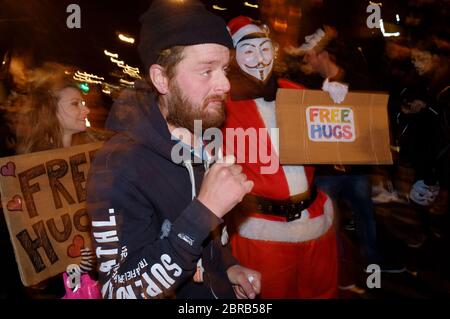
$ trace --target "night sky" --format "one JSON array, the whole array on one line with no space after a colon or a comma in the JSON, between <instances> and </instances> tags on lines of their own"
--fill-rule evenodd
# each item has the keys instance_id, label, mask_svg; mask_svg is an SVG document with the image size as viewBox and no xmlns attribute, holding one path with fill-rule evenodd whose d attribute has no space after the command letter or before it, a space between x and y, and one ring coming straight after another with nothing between
<instances>
[{"instance_id":1,"label":"night sky","mask_svg":"<svg viewBox=\"0 0 450 319\"><path fill-rule=\"evenodd\" d=\"M110 79L111 72L120 73L120 69L111 62L103 53L104 49L119 54L120 59L130 66L142 68L136 50L139 34L139 16L146 11L152 0L132 0L128 1L112 0L0 0L0 52L1 56L12 46L30 49L34 52L37 61L51 60L75 66L88 72ZM350 36L354 33L361 37L361 31L369 32L364 23L367 17L366 8L369 2L365 0L292 0L285 3L298 3L302 8L299 39L311 33L325 22L333 24L341 31L341 35ZM247 15L256 19L260 18L261 10L244 6L244 0L202 0L208 9L222 16L226 21L238 15ZM394 21L397 12L402 16L407 0L391 0L383 2L383 18L387 21ZM69 15L65 10L70 3L77 3L81 9L81 29L68 29L65 21ZM137 40L133 46L120 41L117 37L117 32L129 33ZM251 0L250 3L262 5L263 3L270 8L270 0ZM228 8L225 11L212 10L212 4ZM442 11L445 7L435 8ZM382 52L381 46L377 51ZM449 2L445 0L441 4ZM435 19L430 23L436 23Z\"/></svg>"},{"instance_id":2,"label":"night sky","mask_svg":"<svg viewBox=\"0 0 450 319\"><path fill-rule=\"evenodd\" d=\"M138 42L139 28L139 16L146 11L152 0L134 0L130 1L106 0L0 0L0 51L2 55L12 46L33 50L38 61L51 60L76 66L92 73L107 77L109 72L117 69L102 52L106 49L111 52L118 53L121 60L133 67L141 67L136 48L136 43L132 45L120 41L117 36L118 32L132 35ZM66 7L72 3L78 4L81 9L81 29L69 29L66 25L66 19L71 14L66 12ZM227 12L222 14L224 18L228 19L239 14L246 14L258 19L258 10L244 7L236 0L237 5L232 3L227 6ZM214 4L225 7L226 1L216 0ZM209 1L204 1L207 5Z\"/></svg>"}]
</instances>

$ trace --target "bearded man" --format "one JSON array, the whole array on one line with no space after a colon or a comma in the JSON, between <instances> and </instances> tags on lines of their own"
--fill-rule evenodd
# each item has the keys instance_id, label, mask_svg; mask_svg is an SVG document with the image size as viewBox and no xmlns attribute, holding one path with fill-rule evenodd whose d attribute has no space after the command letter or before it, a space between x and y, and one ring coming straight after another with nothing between
<instances>
[{"instance_id":1,"label":"bearded man","mask_svg":"<svg viewBox=\"0 0 450 319\"><path fill-rule=\"evenodd\" d=\"M212 161L208 154L198 153L194 141L201 138L194 135L194 120L201 120L204 129L221 125L225 117L224 100L231 87L226 76L232 42L223 20L209 12L198 2L191 0L176 2L155 0L141 19L142 24L139 51L154 90L150 93L139 83L135 92L125 92L107 123L110 129L118 131L95 156L88 181L88 211L92 219L92 230L99 267L99 279L102 285L102 297L108 298L255 298L260 289L260 273L238 265L228 250L220 244L222 219L251 189L253 185L242 172L242 168L231 161L224 160L211 166ZM179 162L172 150L181 143L189 152L189 158ZM185 129L182 141L177 133L180 129Z\"/></svg>"}]
</instances>

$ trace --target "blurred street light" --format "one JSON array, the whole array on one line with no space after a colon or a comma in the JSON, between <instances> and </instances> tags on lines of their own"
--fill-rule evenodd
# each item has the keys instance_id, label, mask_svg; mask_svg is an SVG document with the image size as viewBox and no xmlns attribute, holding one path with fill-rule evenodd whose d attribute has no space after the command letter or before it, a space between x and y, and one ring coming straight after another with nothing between
<instances>
[{"instance_id":1,"label":"blurred street light","mask_svg":"<svg viewBox=\"0 0 450 319\"><path fill-rule=\"evenodd\" d=\"M115 63L119 66L122 67L124 65L124 61L120 61L112 57L110 58L111 62ZM118 56L117 57L118 59Z\"/></svg>"},{"instance_id":2,"label":"blurred street light","mask_svg":"<svg viewBox=\"0 0 450 319\"><path fill-rule=\"evenodd\" d=\"M85 94L89 93L90 89L89 85L87 84L89 83L81 83L80 82L79 87L84 94Z\"/></svg>"},{"instance_id":3,"label":"blurred street light","mask_svg":"<svg viewBox=\"0 0 450 319\"><path fill-rule=\"evenodd\" d=\"M256 4L252 4L246 1L245 3L244 1L244 6L245 6L257 9L259 6Z\"/></svg>"},{"instance_id":4,"label":"blurred street light","mask_svg":"<svg viewBox=\"0 0 450 319\"><path fill-rule=\"evenodd\" d=\"M119 83L122 83L126 85L130 85L133 86L134 84L134 82L127 81L123 79L118 80L121 82Z\"/></svg>"},{"instance_id":5,"label":"blurred street light","mask_svg":"<svg viewBox=\"0 0 450 319\"><path fill-rule=\"evenodd\" d=\"M104 79L105 78L101 77L91 74L84 72L77 71L73 77L74 80L81 82L96 84L101 84Z\"/></svg>"},{"instance_id":6,"label":"blurred street light","mask_svg":"<svg viewBox=\"0 0 450 319\"><path fill-rule=\"evenodd\" d=\"M109 57L118 59L118 54L115 54L110 52L106 50L104 50L104 54L107 56L109 56Z\"/></svg>"},{"instance_id":7,"label":"blurred street light","mask_svg":"<svg viewBox=\"0 0 450 319\"><path fill-rule=\"evenodd\" d=\"M219 5L213 5L212 8L216 10L223 11L227 10L227 8L223 8L218 6Z\"/></svg>"},{"instance_id":8,"label":"blurred street light","mask_svg":"<svg viewBox=\"0 0 450 319\"><path fill-rule=\"evenodd\" d=\"M135 39L131 37L129 37L125 35L120 33L118 36L121 41L126 42L132 44L135 42Z\"/></svg>"}]
</instances>

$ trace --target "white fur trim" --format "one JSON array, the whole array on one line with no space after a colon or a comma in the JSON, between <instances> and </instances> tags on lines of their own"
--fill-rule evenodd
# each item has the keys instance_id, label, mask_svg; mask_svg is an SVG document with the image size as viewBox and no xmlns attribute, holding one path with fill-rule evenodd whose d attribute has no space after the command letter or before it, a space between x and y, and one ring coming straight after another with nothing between
<instances>
[{"instance_id":1,"label":"white fur trim","mask_svg":"<svg viewBox=\"0 0 450 319\"><path fill-rule=\"evenodd\" d=\"M253 24L248 24L246 25L235 32L232 36L234 46L235 48L240 39L249 34L254 33L264 33L264 31L260 28L257 26Z\"/></svg>"},{"instance_id":2,"label":"white fur trim","mask_svg":"<svg viewBox=\"0 0 450 319\"><path fill-rule=\"evenodd\" d=\"M329 197L324 204L324 214L321 215L314 218L309 218L309 214L307 210L303 210L301 218L290 222L271 221L259 218L251 217L246 218L239 226L239 233L241 237L257 240L279 242L289 242L293 243L304 242L318 238L325 234L333 224L333 208L331 199Z\"/></svg>"},{"instance_id":3,"label":"white fur trim","mask_svg":"<svg viewBox=\"0 0 450 319\"><path fill-rule=\"evenodd\" d=\"M265 101L264 98L258 98L254 100L254 101L266 128L277 128L276 119L275 101ZM274 148L277 153L279 153L279 140L278 131L274 131L268 130L268 133L271 140L272 145L272 149Z\"/></svg>"},{"instance_id":4,"label":"white fur trim","mask_svg":"<svg viewBox=\"0 0 450 319\"><path fill-rule=\"evenodd\" d=\"M297 194L301 194L307 192L309 188L307 177L305 171L304 166L294 165L296 166L286 165L282 165L283 170L288 184L290 196Z\"/></svg>"},{"instance_id":5,"label":"white fur trim","mask_svg":"<svg viewBox=\"0 0 450 319\"><path fill-rule=\"evenodd\" d=\"M303 193L307 191L309 187L307 179L304 168L304 166L296 165L297 166L287 165L282 165L283 170L288 184L289 190L289 195L299 194ZM263 99L265 98L258 98L254 100L261 117L264 121L265 127L270 128L276 128L276 120L275 101L268 102ZM273 149L279 154L279 140L278 131L268 130L269 135Z\"/></svg>"}]
</instances>

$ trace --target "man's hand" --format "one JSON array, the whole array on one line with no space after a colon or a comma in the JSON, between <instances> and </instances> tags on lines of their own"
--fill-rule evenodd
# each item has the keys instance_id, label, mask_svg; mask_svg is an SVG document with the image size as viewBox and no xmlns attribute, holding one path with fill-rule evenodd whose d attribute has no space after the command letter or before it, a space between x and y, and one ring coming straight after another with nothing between
<instances>
[{"instance_id":1,"label":"man's hand","mask_svg":"<svg viewBox=\"0 0 450 319\"><path fill-rule=\"evenodd\" d=\"M239 265L235 265L227 269L227 274L230 281L233 285L233 288L238 299L255 299L256 295L260 293L261 287L261 274L254 270L249 269Z\"/></svg>"},{"instance_id":2,"label":"man's hand","mask_svg":"<svg viewBox=\"0 0 450 319\"><path fill-rule=\"evenodd\" d=\"M198 197L198 200L214 213L217 217L221 218L233 208L237 204L241 201L246 194L250 192L253 187L253 181L248 181L246 175L242 173L242 167L235 164L235 160L234 156L226 156L225 158L217 162L212 167L205 175Z\"/></svg>"}]
</instances>

